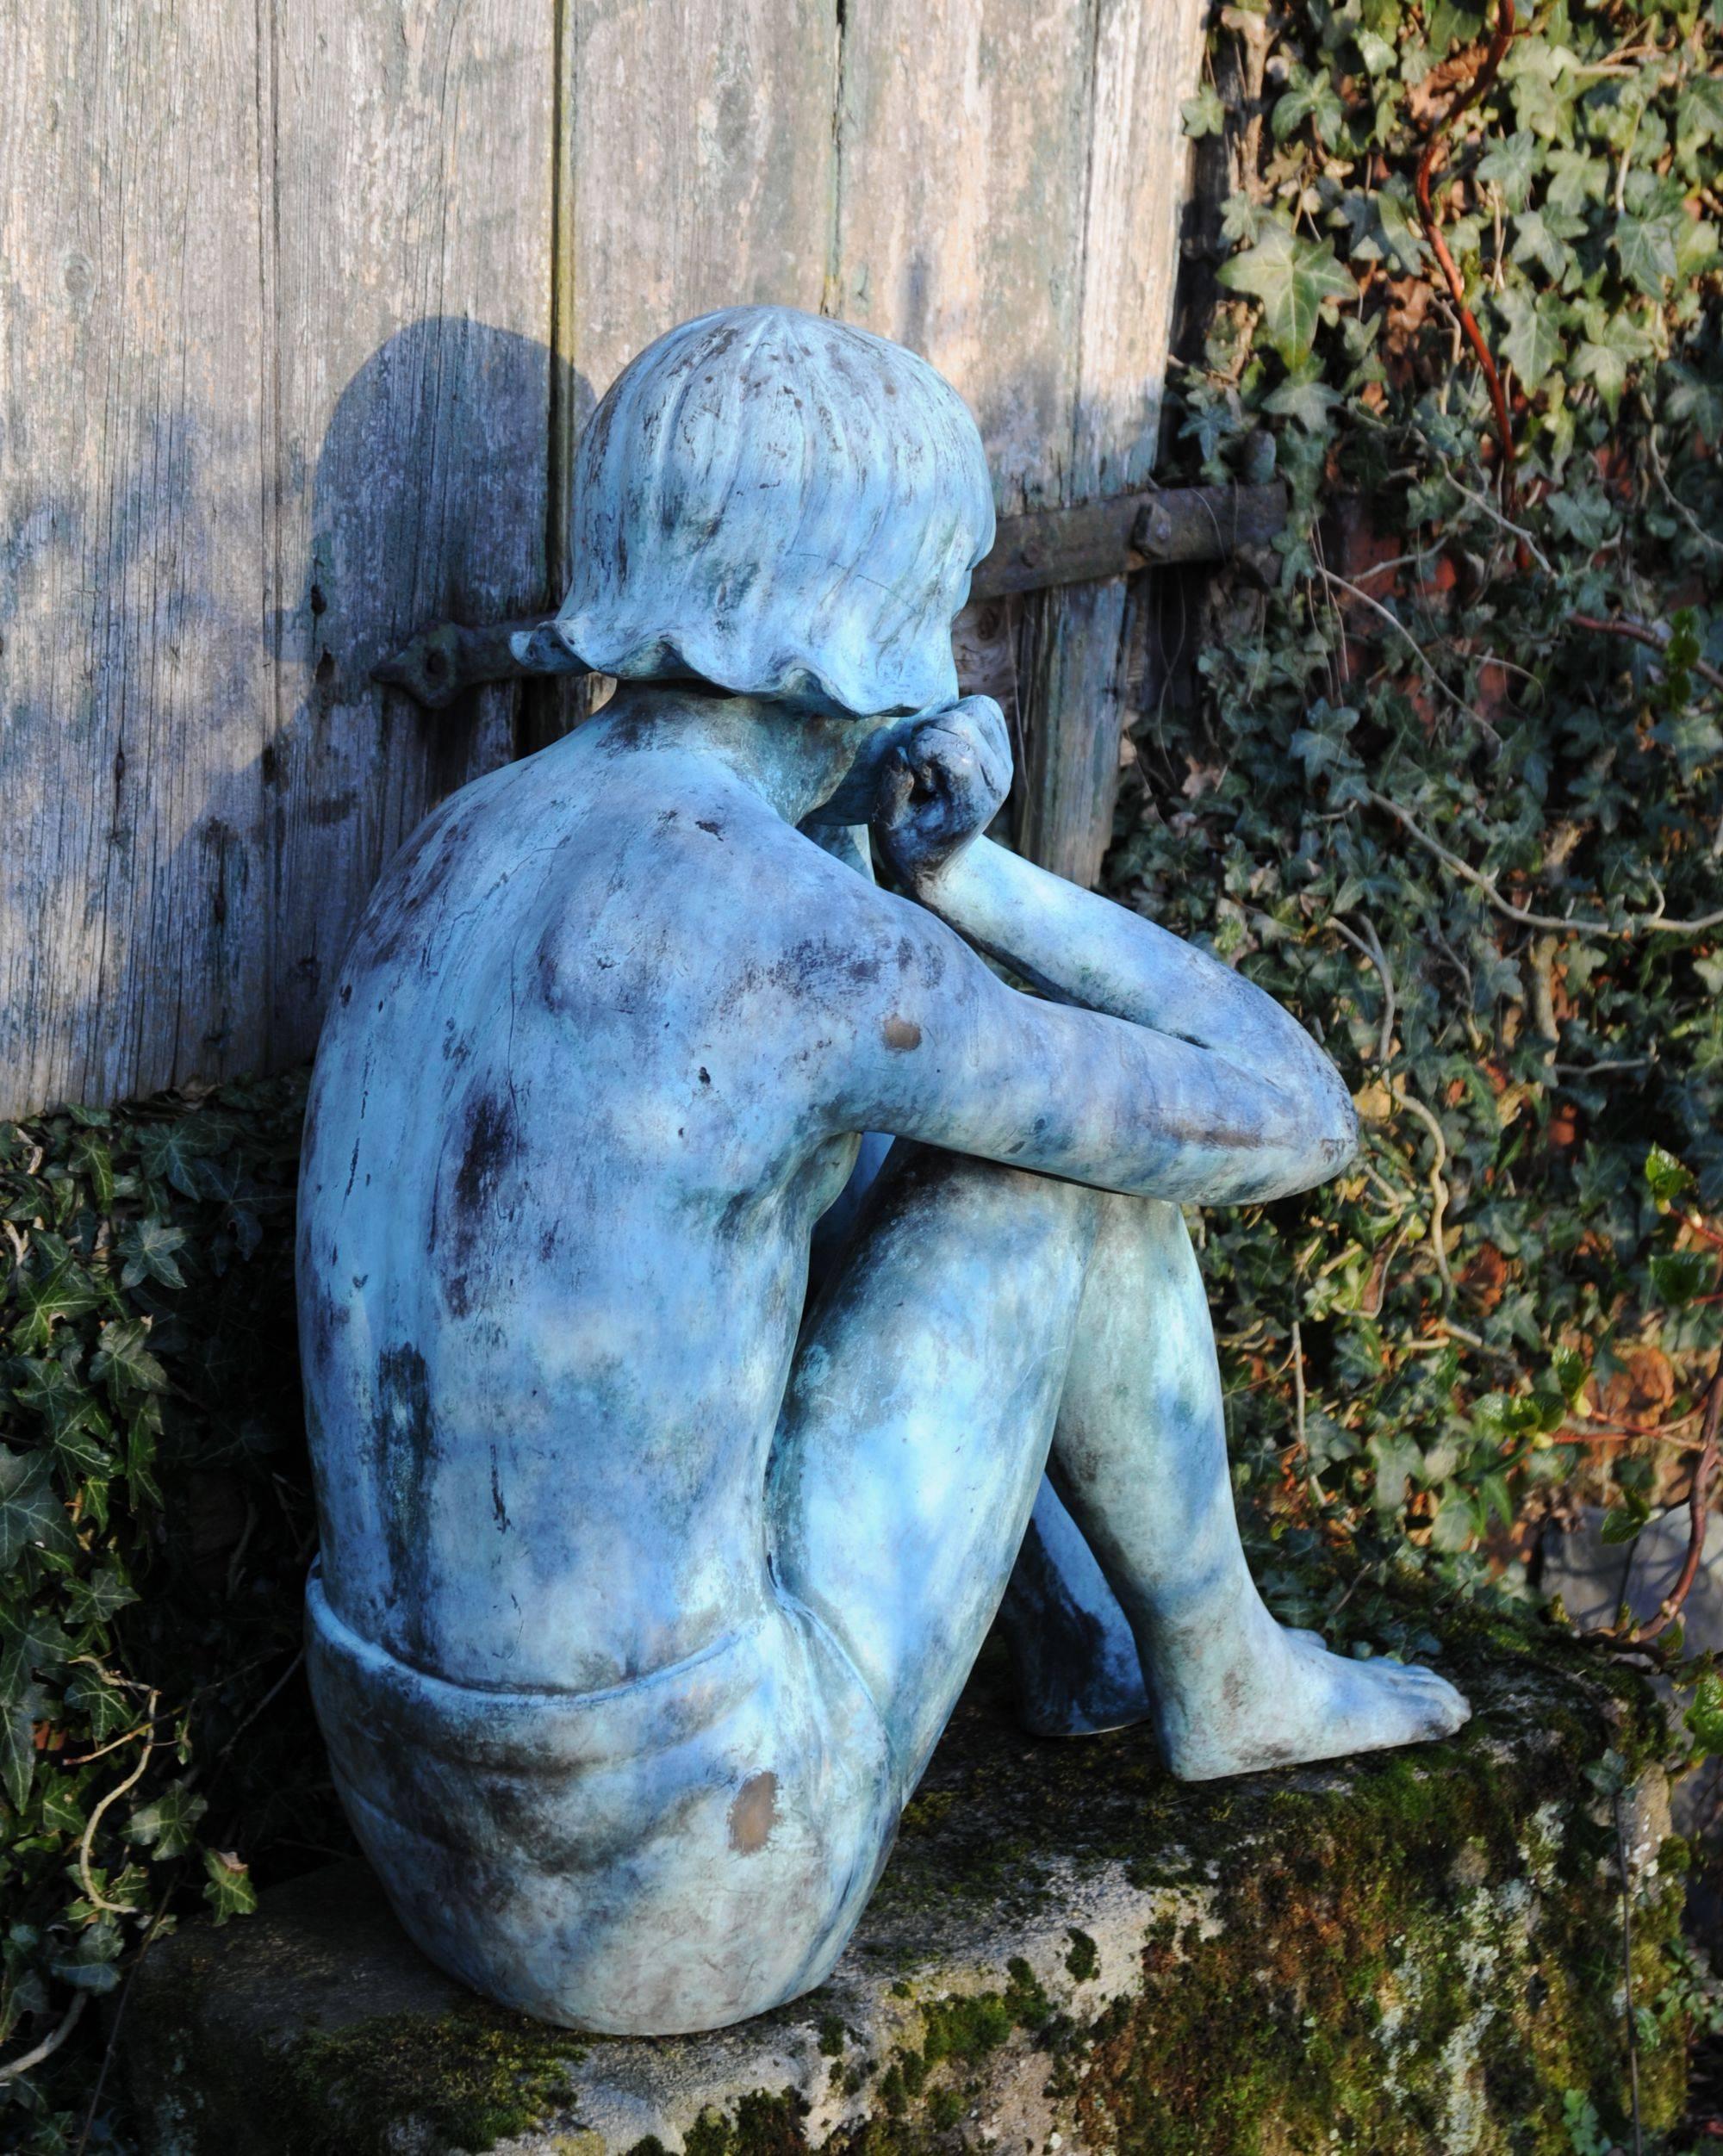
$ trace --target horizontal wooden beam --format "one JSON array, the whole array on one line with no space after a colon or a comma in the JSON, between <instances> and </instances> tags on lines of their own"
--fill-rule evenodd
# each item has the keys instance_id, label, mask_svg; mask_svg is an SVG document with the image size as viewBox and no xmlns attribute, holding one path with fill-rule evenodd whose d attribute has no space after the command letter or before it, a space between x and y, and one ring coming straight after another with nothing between
<instances>
[{"instance_id":1,"label":"horizontal wooden beam","mask_svg":"<svg viewBox=\"0 0 1723 2156\"><path fill-rule=\"evenodd\" d=\"M1155 565L1222 561L1243 546L1265 544L1284 527L1288 504L1283 482L1257 486L1188 488L1141 492L1001 520L994 547L973 573L971 607L1025 593L1110 578ZM429 711L444 710L476 683L581 671L543 618L476 627L443 622L372 669L373 679L404 692Z\"/></svg>"},{"instance_id":2,"label":"horizontal wooden beam","mask_svg":"<svg viewBox=\"0 0 1723 2156\"><path fill-rule=\"evenodd\" d=\"M995 545L972 576L972 600L986 600L1102 579L1160 564L1221 561L1243 546L1266 544L1285 526L1289 499L1283 482L1257 486L1184 488L1131 493L1071 507L1038 512L1000 521Z\"/></svg>"}]
</instances>

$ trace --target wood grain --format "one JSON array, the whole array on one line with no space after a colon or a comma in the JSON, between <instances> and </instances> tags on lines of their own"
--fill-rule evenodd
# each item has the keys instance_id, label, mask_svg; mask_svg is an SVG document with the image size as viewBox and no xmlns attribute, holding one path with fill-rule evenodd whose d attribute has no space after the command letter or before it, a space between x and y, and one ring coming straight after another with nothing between
<instances>
[{"instance_id":1,"label":"wood grain","mask_svg":"<svg viewBox=\"0 0 1723 2156\"><path fill-rule=\"evenodd\" d=\"M1090 500L1139 488L1153 471L1177 268L1187 145L1182 143L1179 101L1195 92L1203 23L1202 0L1096 0L1075 389L1069 463L1070 500ZM1019 790L1018 841L1032 858L1081 884L1093 884L1110 836L1129 645L1129 594L1123 577L1048 593L1025 602L1021 662L1028 771Z\"/></svg>"},{"instance_id":2,"label":"wood grain","mask_svg":"<svg viewBox=\"0 0 1723 2156\"><path fill-rule=\"evenodd\" d=\"M267 1060L276 1066L308 1053L351 927L379 870L432 805L513 752L513 687L482 687L434 723L370 679L370 668L419 628L444 617L481 620L531 610L547 598L555 26L549 9L521 0L298 0L278 12L272 97L275 242L269 304L276 432L273 727L269 784L274 885Z\"/></svg>"},{"instance_id":3,"label":"wood grain","mask_svg":"<svg viewBox=\"0 0 1723 2156\"><path fill-rule=\"evenodd\" d=\"M0 1115L287 1063L308 1051L347 935L376 871L426 807L476 771L557 732L591 701L590 687L493 686L434 723L368 680L370 664L438 619L494 620L551 604L563 579L569 457L578 425L622 363L665 327L706 308L756 298L825 308L921 349L967 395L987 437L1003 513L1070 504L1139 483L1152 461L1180 193L1177 104L1194 67L1200 0L949 0L935 18L910 0L273 0L40 1L14 14L0 94ZM1099 859L1120 705L1125 593L1104 584L1017 606L1024 774L1019 833L1041 858L1081 876ZM1005 681L996 633L973 665Z\"/></svg>"},{"instance_id":4,"label":"wood grain","mask_svg":"<svg viewBox=\"0 0 1723 2156\"><path fill-rule=\"evenodd\" d=\"M825 269L834 165L832 112L837 90L838 18L830 0L568 0L563 122L571 238L559 348L574 373L575 429L629 357L679 322L721 306L769 301L818 310Z\"/></svg>"},{"instance_id":5,"label":"wood grain","mask_svg":"<svg viewBox=\"0 0 1723 2156\"><path fill-rule=\"evenodd\" d=\"M260 1044L267 985L253 960L266 935L269 875L258 776L267 661L259 639L271 479L257 294L260 243L258 55L252 10L183 11L155 0L118 9L47 0L10 14L0 84L0 392L2 407L0 729L0 1113L71 1096L101 1097Z\"/></svg>"},{"instance_id":6,"label":"wood grain","mask_svg":"<svg viewBox=\"0 0 1723 2156\"><path fill-rule=\"evenodd\" d=\"M0 534L1 751L0 1115L278 1064L307 1053L346 935L377 867L432 799L509 749L509 691L493 692L467 724L434 733L364 680L369 662L438 613L544 602L550 221L551 16L538 0L318 0L294 8L47 0L16 14L0 76Z\"/></svg>"}]
</instances>

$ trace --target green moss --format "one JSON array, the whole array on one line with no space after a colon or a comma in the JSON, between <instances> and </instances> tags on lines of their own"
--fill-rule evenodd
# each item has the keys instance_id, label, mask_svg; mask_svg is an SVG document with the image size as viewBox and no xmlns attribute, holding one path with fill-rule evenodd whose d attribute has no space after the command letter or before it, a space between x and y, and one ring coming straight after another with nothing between
<instances>
[{"instance_id":1,"label":"green moss","mask_svg":"<svg viewBox=\"0 0 1723 2156\"><path fill-rule=\"evenodd\" d=\"M327 2117L329 2127L315 2145L320 2156L387 2156L397 2147L403 2108L425 2124L434 2144L480 2152L539 2120L570 2096L568 2068L576 2047L571 2038L477 2003L436 2020L409 2015L382 2017L345 2031L306 2033L282 2054L282 2115L303 2119Z\"/></svg>"},{"instance_id":2,"label":"green moss","mask_svg":"<svg viewBox=\"0 0 1723 2156\"><path fill-rule=\"evenodd\" d=\"M1289 1774L1183 1788L1160 1769L1148 1731L1122 1732L1089 1746L1025 1745L981 1687L961 1707L930 1777L940 1824L900 1846L878 1894L879 1939L928 1936L904 1912L966 1930L982 1908L993 1926L992 1846L1037 1820L1052 1866L1011 1886L1023 1899L1063 1892L1099 1866L1154 1894L1161 1914L1143 1938L1141 1995L1112 2002L1045 1985L1026 1959L1008 1962L1002 1989L930 1998L882 1965L897 2044L876 2060L820 1999L779 2013L833 2062L829 2072L866 2115L824 2140L818 2156L960 2156L975 2110L986 2116L1005 2080L1045 2091L1071 2134L1125 2156L1409 2156L1462 2146L1477 2156L1569 2156L1562 2098L1579 2090L1618 2136L1627 2112L1615 1829L1587 1778L1605 1754L1643 1762L1661 1749L1662 1720L1639 1680L1557 1633L1459 1621L1444 1662L1474 1699L1475 1721L1451 1743ZM432 2146L482 2147L555 2103L569 2040L476 2007L452 2016L306 2037L289 2053L261 2109L314 2125L291 2149L369 2156L408 2112L432 2128ZM710 2110L688 2135L688 2156L807 2156L807 2110L795 2092L759 2090L727 2115ZM1650 2007L1669 1986L1683 1848L1673 1841L1633 1911L1633 1997ZM1680 2116L1684 2032L1672 2025L1640 2048L1641 2114L1651 2131ZM1072 1925L1059 1952L1072 1982L1087 1985L1100 1969L1095 1938ZM230 2130L199 2149L233 2147L237 2097L212 2104ZM185 2071L193 2085L215 2090L221 2063L199 2060ZM286 2146L262 2132L245 2145L271 2153Z\"/></svg>"},{"instance_id":3,"label":"green moss","mask_svg":"<svg viewBox=\"0 0 1723 2156\"><path fill-rule=\"evenodd\" d=\"M1080 1983L1092 1979L1098 1969L1098 1954L1093 1939L1079 1928L1069 1928L1067 1935L1072 1943L1064 1965L1074 1981Z\"/></svg>"}]
</instances>

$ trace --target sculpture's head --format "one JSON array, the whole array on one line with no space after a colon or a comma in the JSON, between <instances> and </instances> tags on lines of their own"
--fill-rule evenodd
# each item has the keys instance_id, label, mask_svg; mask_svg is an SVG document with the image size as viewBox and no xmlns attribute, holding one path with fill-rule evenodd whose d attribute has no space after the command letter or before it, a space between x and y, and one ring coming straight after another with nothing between
<instances>
[{"instance_id":1,"label":"sculpture's head","mask_svg":"<svg viewBox=\"0 0 1723 2156\"><path fill-rule=\"evenodd\" d=\"M624 369L599 406L579 444L572 524L574 580L557 621L557 632L585 666L630 680L695 677L731 691L863 717L939 710L957 697L949 629L995 530L991 485L978 429L959 395L925 362L887 339L783 308L736 308L688 322L659 339Z\"/></svg>"}]
</instances>

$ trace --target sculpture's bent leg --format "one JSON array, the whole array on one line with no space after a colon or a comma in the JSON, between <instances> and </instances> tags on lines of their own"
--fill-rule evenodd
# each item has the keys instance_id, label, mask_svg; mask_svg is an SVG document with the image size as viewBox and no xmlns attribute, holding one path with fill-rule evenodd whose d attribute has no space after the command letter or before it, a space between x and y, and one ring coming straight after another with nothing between
<instances>
[{"instance_id":1,"label":"sculpture's bent leg","mask_svg":"<svg viewBox=\"0 0 1723 2156\"><path fill-rule=\"evenodd\" d=\"M899 1142L874 1190L845 1259L808 1319L771 1463L772 1569L781 1589L837 1641L880 1709L901 1804L913 1788L994 1618L1043 1476L1103 1199L1084 1187Z\"/></svg>"},{"instance_id":2,"label":"sculpture's bent leg","mask_svg":"<svg viewBox=\"0 0 1723 2156\"><path fill-rule=\"evenodd\" d=\"M837 1636L882 1708L906 1794L949 1710L999 1597L1001 1552L1017 1560L1004 1616L1016 1643L1029 1725L1048 1734L1079 1734L1154 1715L1169 1765L1191 1780L1440 1737L1466 1718L1462 1696L1430 1671L1330 1655L1316 1635L1278 1626L1255 1591L1237 1531L1211 1323L1203 1283L1179 1209L900 1146L834 1289L814 1314L788 1403L777 1463L780 1581ZM1048 1472L1070 1513L1034 1482L1050 1414L1057 1421Z\"/></svg>"},{"instance_id":3,"label":"sculpture's bent leg","mask_svg":"<svg viewBox=\"0 0 1723 2156\"><path fill-rule=\"evenodd\" d=\"M1385 1661L1359 1662L1328 1653L1317 1636L1278 1626L1256 1593L1239 1538L1226 1453L1221 1386L1206 1295L1179 1208L1157 1201L1104 1196L1064 1388L1049 1472L1121 1603L1135 1635L1165 1756L1181 1779L1197 1780L1440 1737L1457 1729L1469 1712L1462 1696L1434 1673Z\"/></svg>"}]
</instances>

